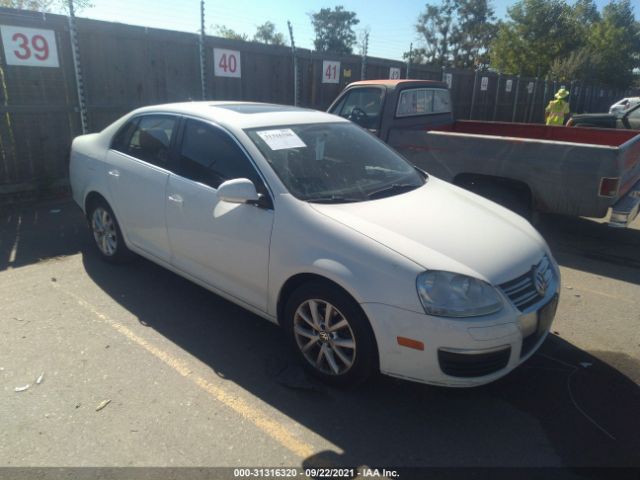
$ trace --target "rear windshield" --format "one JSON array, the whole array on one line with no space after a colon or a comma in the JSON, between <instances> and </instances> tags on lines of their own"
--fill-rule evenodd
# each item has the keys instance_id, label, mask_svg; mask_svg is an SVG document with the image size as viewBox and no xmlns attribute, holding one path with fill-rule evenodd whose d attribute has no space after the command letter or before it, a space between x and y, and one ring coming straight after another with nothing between
<instances>
[{"instance_id":1,"label":"rear windshield","mask_svg":"<svg viewBox=\"0 0 640 480\"><path fill-rule=\"evenodd\" d=\"M445 89L427 88L412 88L401 91L399 97L396 112L396 117L402 117L434 114L451 113L451 103L449 91Z\"/></svg>"}]
</instances>

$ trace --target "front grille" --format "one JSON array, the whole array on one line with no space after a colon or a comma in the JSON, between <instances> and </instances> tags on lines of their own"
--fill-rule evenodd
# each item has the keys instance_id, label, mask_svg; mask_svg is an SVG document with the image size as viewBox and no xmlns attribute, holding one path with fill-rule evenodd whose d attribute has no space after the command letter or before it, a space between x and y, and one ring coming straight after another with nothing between
<instances>
[{"instance_id":1,"label":"front grille","mask_svg":"<svg viewBox=\"0 0 640 480\"><path fill-rule=\"evenodd\" d=\"M477 353L473 354L452 352L444 350L438 350L438 357L441 370L445 374L456 377L478 377L488 375L498 371L506 367L510 356L511 350L510 346L503 349L486 353Z\"/></svg>"},{"instance_id":2,"label":"front grille","mask_svg":"<svg viewBox=\"0 0 640 480\"><path fill-rule=\"evenodd\" d=\"M544 298L546 291L551 285L554 273L549 258L545 255L539 263L522 275L499 286L505 294L520 311L524 311Z\"/></svg>"}]
</instances>

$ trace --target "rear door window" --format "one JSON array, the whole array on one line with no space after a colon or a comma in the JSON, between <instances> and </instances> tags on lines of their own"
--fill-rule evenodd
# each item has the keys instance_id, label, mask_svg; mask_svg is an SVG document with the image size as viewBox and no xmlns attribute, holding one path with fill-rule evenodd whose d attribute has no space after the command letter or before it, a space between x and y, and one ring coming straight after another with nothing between
<instances>
[{"instance_id":1,"label":"rear door window","mask_svg":"<svg viewBox=\"0 0 640 480\"><path fill-rule=\"evenodd\" d=\"M136 127L121 151L129 155L159 167L169 169L169 153L171 141L177 124L177 117L170 115L146 115L139 118L138 122Z\"/></svg>"}]
</instances>

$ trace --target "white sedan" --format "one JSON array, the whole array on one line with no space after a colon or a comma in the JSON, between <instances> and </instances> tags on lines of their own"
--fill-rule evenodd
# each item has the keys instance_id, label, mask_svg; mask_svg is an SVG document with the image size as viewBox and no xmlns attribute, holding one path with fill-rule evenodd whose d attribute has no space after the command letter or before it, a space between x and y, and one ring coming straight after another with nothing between
<instances>
[{"instance_id":1,"label":"white sedan","mask_svg":"<svg viewBox=\"0 0 640 480\"><path fill-rule=\"evenodd\" d=\"M97 133L76 137L71 148L70 171L74 199L86 214L98 251L104 260L115 263L127 260L135 252L283 327L302 363L314 374L334 384L354 384L377 372L425 383L452 386L473 386L487 383L507 374L533 354L547 335L556 310L560 281L558 267L543 239L526 220L496 204L422 172L368 132L346 120L322 112L268 104L232 102L196 102L140 108Z\"/></svg>"}]
</instances>

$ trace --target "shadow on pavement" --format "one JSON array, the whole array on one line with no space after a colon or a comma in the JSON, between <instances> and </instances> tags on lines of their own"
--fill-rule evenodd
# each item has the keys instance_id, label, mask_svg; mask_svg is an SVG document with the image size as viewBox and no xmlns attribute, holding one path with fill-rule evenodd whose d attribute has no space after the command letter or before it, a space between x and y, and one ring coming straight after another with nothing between
<instances>
[{"instance_id":1,"label":"shadow on pavement","mask_svg":"<svg viewBox=\"0 0 640 480\"><path fill-rule=\"evenodd\" d=\"M585 218L560 216L556 215L542 215L536 227L547 241L558 262L563 266L640 285L640 220L636 220L633 228L622 229L609 227L605 224Z\"/></svg>"},{"instance_id":2,"label":"shadow on pavement","mask_svg":"<svg viewBox=\"0 0 640 480\"><path fill-rule=\"evenodd\" d=\"M0 214L0 270L27 265L43 259L82 252L84 267L92 280L145 325L157 331L209 366L216 374L235 383L335 445L342 452L324 452L302 462L305 466L331 461L331 465L474 466L640 466L640 392L637 384L613 367L624 366L624 371L640 371L639 360L614 352L584 352L557 336L550 336L538 354L507 378L483 388L457 390L432 387L381 377L357 390L332 390L306 378L292 360L278 328L174 274L143 259L120 268L104 264L98 258L81 212L72 202L27 208L15 208ZM588 220L551 217L543 217L539 227L563 265L639 284L640 230L613 230Z\"/></svg>"},{"instance_id":3,"label":"shadow on pavement","mask_svg":"<svg viewBox=\"0 0 640 480\"><path fill-rule=\"evenodd\" d=\"M9 268L16 268L32 264L42 260L75 254L90 245L91 240L87 233L86 225L80 209L70 200L43 203L35 206L26 206L22 205L6 207L0 210L0 272Z\"/></svg>"},{"instance_id":4,"label":"shadow on pavement","mask_svg":"<svg viewBox=\"0 0 640 480\"><path fill-rule=\"evenodd\" d=\"M145 260L121 267L106 266L91 249L83 254L84 265L90 277L116 301L137 317L141 323L155 330L212 368L217 375L233 382L337 446L343 453L329 452L306 459L303 466L322 465L443 466L640 466L640 416L640 389L634 382L597 357L612 358L619 354L599 351L597 356L578 349L557 336L550 336L538 354L507 378L488 386L474 389L449 389L432 387L381 377L356 390L338 390L325 387L300 376L278 328L236 306ZM626 356L622 361L633 363L633 368L640 369L640 362Z\"/></svg>"}]
</instances>

